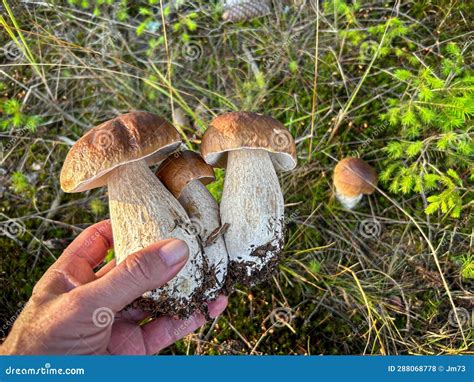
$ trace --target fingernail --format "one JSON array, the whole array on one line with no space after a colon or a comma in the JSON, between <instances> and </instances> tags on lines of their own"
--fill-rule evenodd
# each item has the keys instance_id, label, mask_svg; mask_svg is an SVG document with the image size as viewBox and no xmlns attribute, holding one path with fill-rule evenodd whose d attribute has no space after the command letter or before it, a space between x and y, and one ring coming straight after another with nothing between
<instances>
[{"instance_id":1,"label":"fingernail","mask_svg":"<svg viewBox=\"0 0 474 382\"><path fill-rule=\"evenodd\" d=\"M219 296L217 299L209 304L209 314L211 318L215 318L221 314L226 308L227 306L228 300L226 296Z\"/></svg>"},{"instance_id":2,"label":"fingernail","mask_svg":"<svg viewBox=\"0 0 474 382\"><path fill-rule=\"evenodd\" d=\"M189 251L187 245L183 240L173 239L164 245L160 250L160 254L159 255L164 264L170 267L174 266L187 260Z\"/></svg>"}]
</instances>

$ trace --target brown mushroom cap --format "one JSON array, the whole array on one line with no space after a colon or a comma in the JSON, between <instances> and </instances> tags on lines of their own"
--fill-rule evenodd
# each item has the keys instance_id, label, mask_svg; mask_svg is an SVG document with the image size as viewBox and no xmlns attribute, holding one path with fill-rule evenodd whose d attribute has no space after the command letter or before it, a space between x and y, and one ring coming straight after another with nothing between
<instances>
[{"instance_id":1,"label":"brown mushroom cap","mask_svg":"<svg viewBox=\"0 0 474 382\"><path fill-rule=\"evenodd\" d=\"M334 170L334 179L333 177L334 184L338 192L346 196L356 196L362 194L373 194L377 180L377 174L374 168L361 159L359 158L349 157L339 161Z\"/></svg>"},{"instance_id":2,"label":"brown mushroom cap","mask_svg":"<svg viewBox=\"0 0 474 382\"><path fill-rule=\"evenodd\" d=\"M268 151L276 170L281 171L288 171L294 169L297 163L295 141L287 129L278 121L271 117L249 112L230 112L219 116L212 120L209 127L202 138L201 149L201 153L206 162L216 167L226 167L227 159L227 152L234 150L245 149L258 149Z\"/></svg>"},{"instance_id":3,"label":"brown mushroom cap","mask_svg":"<svg viewBox=\"0 0 474 382\"><path fill-rule=\"evenodd\" d=\"M181 139L177 130L164 119L151 113L138 111L122 115L93 128L78 140L69 151L62 168L60 176L61 188L66 192L79 192L106 185L108 173L119 166L136 160L145 159L149 165L162 160L180 145Z\"/></svg>"},{"instance_id":4,"label":"brown mushroom cap","mask_svg":"<svg viewBox=\"0 0 474 382\"><path fill-rule=\"evenodd\" d=\"M215 180L214 171L212 167L205 162L199 154L191 151L182 151L169 156L160 166L157 171L156 174L161 181L176 198L179 198L183 189L185 188L187 184L194 180L199 180L205 185Z\"/></svg>"}]
</instances>

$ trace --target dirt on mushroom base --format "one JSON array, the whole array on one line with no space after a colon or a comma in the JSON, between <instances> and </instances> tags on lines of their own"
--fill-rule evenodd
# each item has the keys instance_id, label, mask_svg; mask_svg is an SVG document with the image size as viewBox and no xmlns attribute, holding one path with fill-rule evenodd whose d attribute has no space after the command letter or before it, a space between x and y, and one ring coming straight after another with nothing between
<instances>
[{"instance_id":1,"label":"dirt on mushroom base","mask_svg":"<svg viewBox=\"0 0 474 382\"><path fill-rule=\"evenodd\" d=\"M268 280L277 270L281 257L281 249L283 248L284 240L282 237L277 245L270 243L266 244L255 249L251 255L257 257L265 257L268 252L272 252L272 256L268 263L259 270L254 268L256 264L249 261L244 262L230 261L228 269L228 275L226 280L226 284L224 289L226 294L229 294L234 291L236 284L243 284L252 287L260 283ZM247 271L250 267L252 270L250 276Z\"/></svg>"},{"instance_id":2,"label":"dirt on mushroom base","mask_svg":"<svg viewBox=\"0 0 474 382\"><path fill-rule=\"evenodd\" d=\"M127 306L125 309L137 308L149 313L152 318L156 318L163 315L170 315L175 316L181 319L187 319L192 316L195 312L199 312L203 314L207 320L211 320L208 310L207 302L204 297L206 291L215 286L217 281L215 265L210 266L206 258L204 258L203 268L204 280L201 286L193 296L191 300L187 305L183 304L183 300L170 297L167 293L161 293L160 297L156 300L148 297L140 297ZM176 311L176 306L184 306L186 307ZM174 295L176 291L176 287L172 294ZM151 290L152 293L158 290Z\"/></svg>"},{"instance_id":3,"label":"dirt on mushroom base","mask_svg":"<svg viewBox=\"0 0 474 382\"><path fill-rule=\"evenodd\" d=\"M203 300L203 292L199 293L196 293L186 307L176 311L176 306L183 306L183 299L170 298L167 294L163 293L160 295L159 299L155 300L147 297L140 297L124 308L126 309L139 309L149 313L151 318L157 318L164 315L171 315L181 319L187 319L193 315L194 313L198 311L202 313L207 317L209 316L207 306Z\"/></svg>"},{"instance_id":4,"label":"dirt on mushroom base","mask_svg":"<svg viewBox=\"0 0 474 382\"><path fill-rule=\"evenodd\" d=\"M151 318L156 318L162 315L168 315L173 311L173 315L181 319L187 319L197 311L201 312L208 320L210 319L204 295L205 291L214 286L216 282L216 265L209 266L208 260L204 258L203 268L205 276L203 284L194 295L190 303L183 309L176 311L176 306L182 306L182 301L170 297L166 294L162 294L158 300L154 300L146 297L140 297L125 308L137 308L150 313ZM253 269L249 276L247 270L255 267L255 263L231 261L229 264L228 271L225 283L222 289L222 293L229 296L235 289L235 285L242 284L252 287L263 282L268 280L277 270L281 257L281 250L284 244L283 236L279 241L277 245L270 243L257 247L251 255L259 258L266 257L269 251L272 253L272 257L262 269Z\"/></svg>"}]
</instances>

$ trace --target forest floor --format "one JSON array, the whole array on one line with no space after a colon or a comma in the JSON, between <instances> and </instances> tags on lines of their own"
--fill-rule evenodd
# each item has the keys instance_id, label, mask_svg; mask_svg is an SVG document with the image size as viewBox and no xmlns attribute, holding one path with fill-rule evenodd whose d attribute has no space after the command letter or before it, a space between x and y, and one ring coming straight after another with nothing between
<instances>
[{"instance_id":1,"label":"forest floor","mask_svg":"<svg viewBox=\"0 0 474 382\"><path fill-rule=\"evenodd\" d=\"M363 1L354 6L351 2L272 1L270 15L236 23L222 21L222 6L216 1L36 1L2 2L0 24L0 182L0 278L1 282L0 321L3 337L42 274L85 227L108 217L107 190L101 188L78 194L64 194L59 187L59 172L69 148L89 128L129 110L147 110L179 123L187 147L197 150L202 135L211 119L222 112L246 110L267 114L281 121L296 139L298 162L296 170L279 175L286 204L287 237L279 271L268 281L251 289L240 287L230 296L229 307L221 317L164 351L175 354L447 354L472 353L474 337L473 322L474 303L473 198L474 175L472 46L474 41L472 1ZM337 162L347 156L358 156L372 165L380 175L377 190L352 211L344 209L334 197L331 174ZM220 169L210 190L219 199L225 173Z\"/></svg>"}]
</instances>

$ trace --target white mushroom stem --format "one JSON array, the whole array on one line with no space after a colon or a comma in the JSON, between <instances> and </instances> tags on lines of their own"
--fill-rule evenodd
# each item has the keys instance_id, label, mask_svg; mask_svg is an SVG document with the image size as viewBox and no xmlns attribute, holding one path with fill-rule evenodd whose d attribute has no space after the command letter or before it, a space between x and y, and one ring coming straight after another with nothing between
<instances>
[{"instance_id":1,"label":"white mushroom stem","mask_svg":"<svg viewBox=\"0 0 474 382\"><path fill-rule=\"evenodd\" d=\"M245 149L230 151L228 154L226 176L221 204L221 221L230 225L225 237L226 244L230 261L246 265L247 277L261 270L278 255L282 247L283 239L284 202L277 175L269 155L265 150Z\"/></svg>"},{"instance_id":2,"label":"white mushroom stem","mask_svg":"<svg viewBox=\"0 0 474 382\"><path fill-rule=\"evenodd\" d=\"M202 241L204 262L207 262L208 274L204 276L209 280L210 285L206 285L204 296L206 300L215 299L221 291L223 287L227 273L228 257L223 235L219 235L215 240L212 236L217 233L220 227L219 207L216 201L204 185L198 180L193 180L183 189L178 200L186 211L191 220L192 228Z\"/></svg>"},{"instance_id":3,"label":"white mushroom stem","mask_svg":"<svg viewBox=\"0 0 474 382\"><path fill-rule=\"evenodd\" d=\"M363 196L363 194L361 194L354 196L348 196L336 191L336 197L343 206L347 209L351 210L356 207L357 204L359 203Z\"/></svg>"},{"instance_id":4,"label":"white mushroom stem","mask_svg":"<svg viewBox=\"0 0 474 382\"><path fill-rule=\"evenodd\" d=\"M146 296L158 300L164 295L183 302L190 299L195 292L201 287L203 279L202 270L202 254L196 237L186 231L190 223L185 211L179 203L150 170L143 159L125 164L115 169L108 178L109 204L113 232L115 253L117 264L121 262L129 255L157 241L169 238L176 238L185 241L189 248L189 261L174 279L158 290L146 293Z\"/></svg>"}]
</instances>

